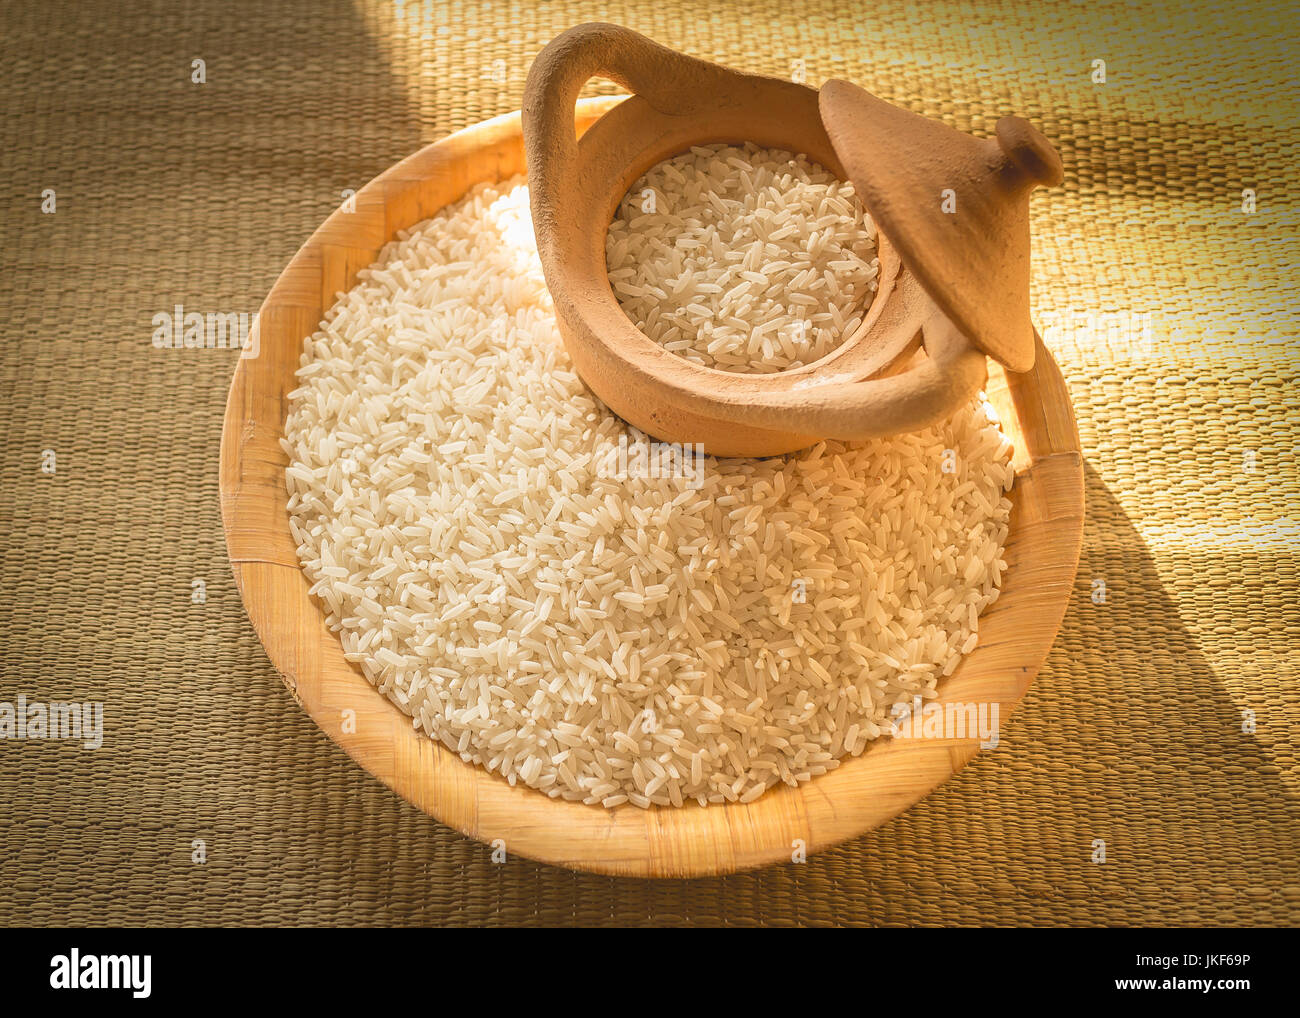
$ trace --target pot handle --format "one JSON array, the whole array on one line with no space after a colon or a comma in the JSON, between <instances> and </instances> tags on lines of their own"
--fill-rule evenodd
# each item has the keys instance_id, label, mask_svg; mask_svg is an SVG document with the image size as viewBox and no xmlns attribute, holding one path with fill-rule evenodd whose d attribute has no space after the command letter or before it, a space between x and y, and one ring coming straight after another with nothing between
<instances>
[{"instance_id":1,"label":"pot handle","mask_svg":"<svg viewBox=\"0 0 1300 1018\"><path fill-rule=\"evenodd\" d=\"M578 185L574 175L577 159L575 104L582 86L593 76L607 77L644 98L656 111L668 115L689 115L718 102L734 83L736 73L666 48L626 28L606 23L588 23L566 30L548 43L534 60L526 80L522 106L522 120L533 220L540 254L545 265L552 252L556 221L563 215L565 191Z\"/></svg>"}]
</instances>

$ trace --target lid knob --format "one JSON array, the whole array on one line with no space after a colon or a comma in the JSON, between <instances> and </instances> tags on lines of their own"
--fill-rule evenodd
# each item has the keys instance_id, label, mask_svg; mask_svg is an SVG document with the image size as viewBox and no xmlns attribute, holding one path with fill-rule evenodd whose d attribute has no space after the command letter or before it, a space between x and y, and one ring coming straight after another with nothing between
<instances>
[{"instance_id":1,"label":"lid knob","mask_svg":"<svg viewBox=\"0 0 1300 1018\"><path fill-rule=\"evenodd\" d=\"M1061 184L1064 178L1063 165L1060 157L1045 136L1024 119L1014 116L1008 116L999 120L995 129L998 144L1010 162L1029 182L1031 187L1040 185L1052 187Z\"/></svg>"}]
</instances>

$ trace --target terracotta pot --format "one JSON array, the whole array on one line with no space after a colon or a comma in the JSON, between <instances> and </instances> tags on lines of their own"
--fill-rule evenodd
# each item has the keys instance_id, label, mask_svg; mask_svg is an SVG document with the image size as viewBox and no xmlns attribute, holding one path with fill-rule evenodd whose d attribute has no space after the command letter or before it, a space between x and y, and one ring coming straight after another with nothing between
<instances>
[{"instance_id":1,"label":"terracotta pot","mask_svg":"<svg viewBox=\"0 0 1300 1018\"><path fill-rule=\"evenodd\" d=\"M817 90L784 80L742 73L674 52L618 25L588 24L564 32L544 48L530 70L524 94L523 121L534 224L540 256L566 347L585 382L612 410L647 433L666 442L697 443L716 455L768 455L794 451L822 438L857 440L921 428L943 418L976 393L987 377L983 352L956 326L909 266L901 263L887 230L880 229L880 284L860 328L829 355L805 367L771 374L746 374L707 368L667 351L635 327L621 309L606 277L605 240L609 223L630 185L654 165L699 143L749 143L804 153L837 175L857 181L855 167L842 164L843 144L828 135ZM573 108L582 85L595 74L611 78L638 94L617 105L576 141ZM862 130L856 96L847 95L840 118L855 139L869 136L870 124ZM1025 276L1023 326L1029 327ZM941 263L928 274L943 278ZM944 128L978 146L981 142ZM999 203L986 202L985 215Z\"/></svg>"}]
</instances>

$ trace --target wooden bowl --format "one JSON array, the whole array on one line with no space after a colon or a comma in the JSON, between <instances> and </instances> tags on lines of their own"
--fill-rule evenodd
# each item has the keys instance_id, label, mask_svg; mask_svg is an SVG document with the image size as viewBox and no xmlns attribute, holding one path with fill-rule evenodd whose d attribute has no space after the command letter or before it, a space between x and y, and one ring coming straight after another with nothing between
<instances>
[{"instance_id":1,"label":"wooden bowl","mask_svg":"<svg viewBox=\"0 0 1300 1018\"><path fill-rule=\"evenodd\" d=\"M434 143L384 172L357 194L355 212L335 211L295 256L274 285L258 316L258 356L240 360L229 394L221 446L220 491L229 558L250 618L267 652L299 705L362 766L417 807L469 836L533 859L601 873L664 877L719 874L790 859L799 847L811 853L860 834L905 810L961 768L978 750L978 739L881 739L862 755L796 789L780 785L752 803L643 809L628 805L613 810L553 799L469 764L421 732L350 664L312 597L289 530L281 439L301 348L339 292L348 290L386 242L464 195L477 182L501 180L524 170L520 116L498 117ZM995 703L1004 721L1034 677L1058 630L1075 577L1082 530L1082 465L1078 435L1067 390L1058 368L1040 341L1035 368L1026 374L1008 374L991 364L987 391L1015 448L1016 479L1002 595L980 620L981 644L939 688L939 703ZM619 99L592 99L579 103L578 126L582 131Z\"/></svg>"}]
</instances>

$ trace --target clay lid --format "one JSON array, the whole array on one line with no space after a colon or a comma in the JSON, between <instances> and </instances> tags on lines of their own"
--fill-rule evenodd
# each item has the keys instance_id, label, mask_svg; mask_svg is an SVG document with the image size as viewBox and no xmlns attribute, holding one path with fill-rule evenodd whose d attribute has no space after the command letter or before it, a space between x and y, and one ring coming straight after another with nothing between
<instances>
[{"instance_id":1,"label":"clay lid","mask_svg":"<svg viewBox=\"0 0 1300 1018\"><path fill-rule=\"evenodd\" d=\"M873 217L945 315L976 347L1014 371L1028 371L1034 364L1034 335L1030 316L1028 194L1038 184L1053 186L1063 181L1062 161L1045 137L1023 119L1008 116L996 124L996 139L980 139L881 100L848 81L830 79L820 88L819 107L823 123L849 178Z\"/></svg>"}]
</instances>

